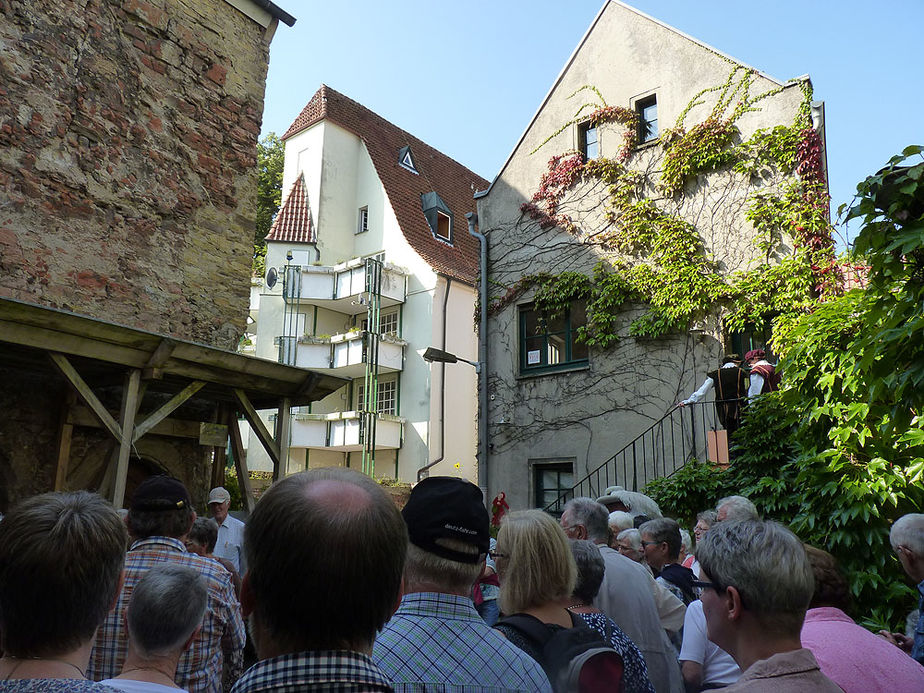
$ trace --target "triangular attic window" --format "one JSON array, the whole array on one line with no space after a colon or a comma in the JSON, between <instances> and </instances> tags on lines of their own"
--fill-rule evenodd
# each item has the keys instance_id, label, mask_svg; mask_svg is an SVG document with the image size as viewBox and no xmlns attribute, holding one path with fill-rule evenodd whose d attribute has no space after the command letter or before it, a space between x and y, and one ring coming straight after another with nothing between
<instances>
[{"instance_id":1,"label":"triangular attic window","mask_svg":"<svg viewBox=\"0 0 924 693\"><path fill-rule=\"evenodd\" d=\"M419 173L417 169L409 146L403 146L399 152L399 164L403 167L412 172L419 175Z\"/></svg>"}]
</instances>

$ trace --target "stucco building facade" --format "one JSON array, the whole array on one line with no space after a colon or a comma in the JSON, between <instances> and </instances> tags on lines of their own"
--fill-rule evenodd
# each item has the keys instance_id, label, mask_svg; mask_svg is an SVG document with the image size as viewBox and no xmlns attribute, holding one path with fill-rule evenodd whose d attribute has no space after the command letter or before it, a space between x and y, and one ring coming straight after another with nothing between
<instances>
[{"instance_id":1,"label":"stucco building facade","mask_svg":"<svg viewBox=\"0 0 924 693\"><path fill-rule=\"evenodd\" d=\"M671 411L729 351L764 343L762 331L730 326L725 318L739 296L738 277L793 256L795 243L787 228L758 229L751 212L760 196L780 197L800 182L792 167L761 158L760 133L784 125L787 134L803 132L792 124L814 119L814 132L823 134L821 103L811 102L811 85L806 76L782 83L622 3L607 1L554 83L490 188L478 194L478 220L489 244L488 373L489 402L487 412L490 495L504 491L512 507L544 506ZM668 146L677 142L707 160L709 150L690 138L721 131L712 151L730 153L716 165L681 157L667 163ZM621 472L608 482L640 489L648 479L661 474L651 457L635 460L631 479ZM564 294L566 304L553 316L543 314L535 301L546 286L545 305ZM676 292L676 303L698 302L707 308L673 316L669 292ZM671 180L678 160L692 169ZM593 301L606 294L614 297L608 309Z\"/></svg>"},{"instance_id":2,"label":"stucco building facade","mask_svg":"<svg viewBox=\"0 0 924 693\"><path fill-rule=\"evenodd\" d=\"M255 334L255 354L349 379L349 386L293 414L288 472L319 466L347 466L410 483L427 473L477 478L475 370L464 364L427 363L421 356L430 345L473 361L478 357L473 317L478 246L469 232L465 214L474 211L473 190L487 186L486 180L332 88L322 85L286 133L282 207L267 238L266 265L271 278L260 285ZM249 445L248 465L255 470L268 463L260 449Z\"/></svg>"}]
</instances>

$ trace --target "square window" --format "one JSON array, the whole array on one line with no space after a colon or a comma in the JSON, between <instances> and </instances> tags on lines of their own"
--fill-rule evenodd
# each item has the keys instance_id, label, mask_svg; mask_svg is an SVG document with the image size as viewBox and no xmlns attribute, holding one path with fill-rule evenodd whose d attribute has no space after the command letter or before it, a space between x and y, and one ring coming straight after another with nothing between
<instances>
[{"instance_id":1,"label":"square window","mask_svg":"<svg viewBox=\"0 0 924 693\"><path fill-rule=\"evenodd\" d=\"M599 144L597 126L588 121L579 125L578 132L578 148L586 160L594 159L599 156Z\"/></svg>"},{"instance_id":2,"label":"square window","mask_svg":"<svg viewBox=\"0 0 924 693\"><path fill-rule=\"evenodd\" d=\"M538 508L545 508L552 504L563 494L570 491L573 487L573 462L550 462L548 463L537 463L533 465L534 489L534 505Z\"/></svg>"},{"instance_id":3,"label":"square window","mask_svg":"<svg viewBox=\"0 0 924 693\"><path fill-rule=\"evenodd\" d=\"M363 233L368 231L368 207L363 207L359 209L358 216L358 220L356 234Z\"/></svg>"},{"instance_id":4,"label":"square window","mask_svg":"<svg viewBox=\"0 0 924 693\"><path fill-rule=\"evenodd\" d=\"M397 415L397 380L389 380L391 381L379 382L377 386L377 402L373 405L377 413L382 414ZM363 411L365 408L365 385L361 382L356 389L357 394L356 411Z\"/></svg>"},{"instance_id":5,"label":"square window","mask_svg":"<svg viewBox=\"0 0 924 693\"><path fill-rule=\"evenodd\" d=\"M379 318L379 334L391 334L398 335L398 311L391 311L393 312L382 313ZM360 322L360 327L363 331L368 330L368 318L362 318Z\"/></svg>"},{"instance_id":6,"label":"square window","mask_svg":"<svg viewBox=\"0 0 924 693\"><path fill-rule=\"evenodd\" d=\"M635 110L638 117L638 143L641 144L658 139L659 134L658 127L657 102L656 95L652 95L639 100L635 104Z\"/></svg>"},{"instance_id":7,"label":"square window","mask_svg":"<svg viewBox=\"0 0 924 693\"><path fill-rule=\"evenodd\" d=\"M556 370L575 365L585 365L588 361L588 349L586 345L577 341L578 329L586 325L586 308L583 301L574 301L564 314L548 320L531 306L521 308L519 317L520 327L520 372L524 373L548 370Z\"/></svg>"}]
</instances>

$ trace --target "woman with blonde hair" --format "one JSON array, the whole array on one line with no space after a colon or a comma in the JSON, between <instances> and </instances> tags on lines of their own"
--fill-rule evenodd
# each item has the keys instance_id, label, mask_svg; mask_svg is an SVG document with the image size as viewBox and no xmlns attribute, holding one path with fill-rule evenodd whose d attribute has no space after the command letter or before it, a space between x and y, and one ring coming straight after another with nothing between
<instances>
[{"instance_id":1,"label":"woman with blonde hair","mask_svg":"<svg viewBox=\"0 0 924 693\"><path fill-rule=\"evenodd\" d=\"M556 680L560 680L559 662L552 661L546 644L560 633L570 629L585 629L588 640L598 642L600 647L609 647L596 632L590 630L581 617L569 611L577 578L577 569L568 538L557 522L543 511L535 509L510 513L504 520L499 531L495 556L500 582L499 605L506 617L495 626L507 639L532 657L544 667L553 686L557 691ZM623 661L613 650L606 688L600 690L622 690Z\"/></svg>"}]
</instances>

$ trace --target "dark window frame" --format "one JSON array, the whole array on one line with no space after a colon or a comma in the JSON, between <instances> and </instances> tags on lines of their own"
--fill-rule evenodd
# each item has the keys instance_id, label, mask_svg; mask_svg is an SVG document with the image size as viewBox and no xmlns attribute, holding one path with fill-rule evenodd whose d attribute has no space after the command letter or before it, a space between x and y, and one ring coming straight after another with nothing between
<instances>
[{"instance_id":1,"label":"dark window frame","mask_svg":"<svg viewBox=\"0 0 924 693\"><path fill-rule=\"evenodd\" d=\"M578 125L578 149L583 156L585 160L589 160L599 158L600 154L599 128L589 120ZM592 142L589 136L592 132L593 137ZM591 146L593 149L591 153Z\"/></svg>"},{"instance_id":2,"label":"dark window frame","mask_svg":"<svg viewBox=\"0 0 924 693\"><path fill-rule=\"evenodd\" d=\"M538 461L532 463L533 501L534 507L542 509L554 502L564 493L571 490L574 485L574 462L560 460ZM541 482L544 473L557 473L556 485L547 487ZM567 482L562 482L563 475L568 477Z\"/></svg>"},{"instance_id":3,"label":"dark window frame","mask_svg":"<svg viewBox=\"0 0 924 693\"><path fill-rule=\"evenodd\" d=\"M657 109L658 105L656 93L639 99L635 103L635 111L638 117L637 140L639 145L644 145L658 140L659 137ZM645 119L645 110L653 106L655 109L655 117L652 119ZM650 124L654 122L654 129L652 133Z\"/></svg>"},{"instance_id":4,"label":"dark window frame","mask_svg":"<svg viewBox=\"0 0 924 693\"><path fill-rule=\"evenodd\" d=\"M546 319L539 315L532 304L520 306L518 314L518 328L519 362L521 374L546 373L585 367L589 364L589 355L587 346L576 342L579 328L586 325L586 306L583 301L574 301L559 319L563 324L561 329L550 331ZM562 351L560 360L555 363L549 363L549 343L551 337L557 337L561 340ZM540 362L533 364L529 363L529 355L528 342L538 342ZM537 330L529 333L527 326L531 314L537 316L536 321L537 326L545 324L545 328L542 332ZM585 314L582 322L574 313L576 312Z\"/></svg>"}]
</instances>

